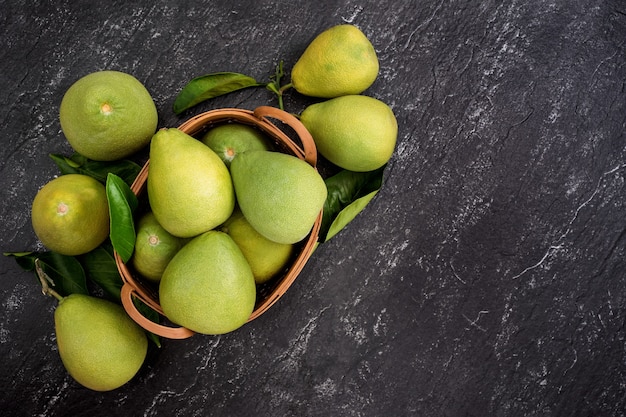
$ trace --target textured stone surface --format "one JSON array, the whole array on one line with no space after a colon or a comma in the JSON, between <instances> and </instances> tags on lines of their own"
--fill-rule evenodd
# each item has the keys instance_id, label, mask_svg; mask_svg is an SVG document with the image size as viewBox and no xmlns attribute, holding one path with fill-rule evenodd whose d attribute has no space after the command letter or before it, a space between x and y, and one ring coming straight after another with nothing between
<instances>
[{"instance_id":1,"label":"textured stone surface","mask_svg":"<svg viewBox=\"0 0 626 417\"><path fill-rule=\"evenodd\" d=\"M52 319L54 300L42 296L33 274L22 271L11 258L0 257L0 406L4 415L253 416L625 416L626 401L626 275L625 271L626 210L626 7L622 1L407 1L228 1L206 2L175 1L31 2L0 0L0 141L0 214L2 251L42 250L30 227L29 208L37 189L59 172L47 154L72 152L60 131L57 114L63 92L80 76L103 68L131 72L150 89L159 110L159 126L175 126L199 111L228 106L248 108L276 103L268 91L255 88L217 99L177 117L170 108L176 95L189 79L209 72L237 71L265 80L281 58L288 69L318 31L345 21L359 26L375 45L381 64L380 77L366 93L389 103L400 126L397 150L387 168L383 188L363 213L336 237L318 249L290 291L268 313L234 333L218 337L198 336L182 341L164 341L162 349L153 349L144 369L131 383L112 393L94 393L79 386L65 373L56 350ZM311 101L290 91L285 100L286 109L297 114Z\"/></svg>"}]
</instances>

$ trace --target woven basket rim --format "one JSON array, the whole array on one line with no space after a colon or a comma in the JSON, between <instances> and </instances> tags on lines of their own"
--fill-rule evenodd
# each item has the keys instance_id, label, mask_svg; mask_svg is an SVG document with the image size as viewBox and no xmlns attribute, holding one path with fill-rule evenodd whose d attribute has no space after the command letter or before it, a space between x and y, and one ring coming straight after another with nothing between
<instances>
[{"instance_id":1,"label":"woven basket rim","mask_svg":"<svg viewBox=\"0 0 626 417\"><path fill-rule=\"evenodd\" d=\"M275 140L285 153L290 153L305 161L315 168L317 163L317 151L313 139L308 131L296 117L280 109L268 106L260 106L253 111L236 108L215 109L198 114L179 125L179 129L193 137L212 124L231 122L249 124L258 128ZM117 252L114 253L116 264L123 281L121 294L123 306L132 319L146 330L163 337L173 339L185 339L196 333L182 326L161 324L153 322L140 313L133 301L136 297L161 316L166 317L158 301L158 293L140 280L136 279L132 271L123 261ZM298 248L293 262L283 275L272 280L274 285L266 296L257 302L247 322L254 320L263 314L281 298L293 283L311 256L316 246L322 221L322 212L321 210L308 236L300 242L296 244ZM148 159L130 188L137 196L141 196L145 191L150 161ZM275 124L272 119L278 120L291 128L301 144L299 144Z\"/></svg>"}]
</instances>

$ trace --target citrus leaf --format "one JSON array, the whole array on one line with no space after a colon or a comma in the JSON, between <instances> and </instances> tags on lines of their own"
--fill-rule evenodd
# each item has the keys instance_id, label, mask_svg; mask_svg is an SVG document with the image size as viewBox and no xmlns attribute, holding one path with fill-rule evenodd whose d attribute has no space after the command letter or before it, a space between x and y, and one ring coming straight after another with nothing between
<instances>
[{"instance_id":1,"label":"citrus leaf","mask_svg":"<svg viewBox=\"0 0 626 417\"><path fill-rule=\"evenodd\" d=\"M70 158L59 154L48 154L60 170L62 174L84 174L92 177L104 184L109 173L113 173L122 178L127 184L131 185L141 170L141 166L130 160L121 160L108 162L106 161L97 161L91 160L75 152Z\"/></svg>"},{"instance_id":2,"label":"citrus leaf","mask_svg":"<svg viewBox=\"0 0 626 417\"><path fill-rule=\"evenodd\" d=\"M341 211L356 200L367 195L381 187L385 165L377 170L365 172L356 172L347 170L343 170L331 177L325 179L328 192L327 198L324 205L322 223L319 235L319 241L324 242L328 240L327 235L332 224Z\"/></svg>"},{"instance_id":3,"label":"citrus leaf","mask_svg":"<svg viewBox=\"0 0 626 417\"><path fill-rule=\"evenodd\" d=\"M329 240L341 230L357 216L373 198L377 194L378 190L374 190L368 194L355 200L342 210L339 213L330 226L327 234L325 238L325 242Z\"/></svg>"},{"instance_id":4,"label":"citrus leaf","mask_svg":"<svg viewBox=\"0 0 626 417\"><path fill-rule=\"evenodd\" d=\"M27 251L25 252L4 252L3 255L5 256L14 258L19 266L23 269L27 271L34 271L35 267L34 262L37 257L37 252Z\"/></svg>"},{"instance_id":5,"label":"citrus leaf","mask_svg":"<svg viewBox=\"0 0 626 417\"><path fill-rule=\"evenodd\" d=\"M87 286L85 273L79 261L73 256L62 255L55 252L50 251L48 252L24 252L4 253L5 256L14 257L20 267L27 271L32 271L36 273L35 260L39 259L39 263L44 273L53 281L49 283L52 288L62 296L66 296L73 293L85 294L89 294Z\"/></svg>"},{"instance_id":6,"label":"citrus leaf","mask_svg":"<svg viewBox=\"0 0 626 417\"><path fill-rule=\"evenodd\" d=\"M67 174L78 173L80 168L81 164L74 161L72 159L62 155L56 154L48 154L51 158L56 164L59 169L60 169L62 174Z\"/></svg>"},{"instance_id":7,"label":"citrus leaf","mask_svg":"<svg viewBox=\"0 0 626 417\"><path fill-rule=\"evenodd\" d=\"M133 302L138 311L145 317L151 321L158 324L160 321L160 317L159 313L144 303L144 302L137 298L133 298ZM151 332L145 331L148 337L159 349L161 345L159 336Z\"/></svg>"},{"instance_id":8,"label":"citrus leaf","mask_svg":"<svg viewBox=\"0 0 626 417\"><path fill-rule=\"evenodd\" d=\"M137 197L123 180L115 174L109 173L105 185L109 208L110 220L110 237L113 247L121 257L124 262L128 261L132 255L136 238L134 225L133 214L138 205L138 201Z\"/></svg>"},{"instance_id":9,"label":"citrus leaf","mask_svg":"<svg viewBox=\"0 0 626 417\"><path fill-rule=\"evenodd\" d=\"M107 241L95 249L79 257L79 259L86 273L88 279L97 284L109 298L119 303L121 302L120 294L123 283L115 262L112 245Z\"/></svg>"},{"instance_id":10,"label":"citrus leaf","mask_svg":"<svg viewBox=\"0 0 626 417\"><path fill-rule=\"evenodd\" d=\"M183 88L176 98L173 107L174 112L178 114L206 100L249 87L264 86L267 84L259 83L253 78L243 74L231 72L218 72L201 76L193 79L188 83Z\"/></svg>"}]
</instances>

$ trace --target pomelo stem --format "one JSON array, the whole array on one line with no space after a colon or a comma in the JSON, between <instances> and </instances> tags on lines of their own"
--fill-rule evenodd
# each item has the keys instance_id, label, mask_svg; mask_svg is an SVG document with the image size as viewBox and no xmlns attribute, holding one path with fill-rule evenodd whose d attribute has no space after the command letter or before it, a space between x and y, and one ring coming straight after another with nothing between
<instances>
[{"instance_id":1,"label":"pomelo stem","mask_svg":"<svg viewBox=\"0 0 626 417\"><path fill-rule=\"evenodd\" d=\"M42 286L42 291L44 295L52 296L60 301L64 298L60 294L51 288L49 284L55 285L53 281L45 272L41 266L39 258L36 258L34 264L35 262L35 267L36 273L39 279Z\"/></svg>"},{"instance_id":2,"label":"pomelo stem","mask_svg":"<svg viewBox=\"0 0 626 417\"><path fill-rule=\"evenodd\" d=\"M281 95L287 90L292 87L293 87L293 84L291 83L290 83L283 85L279 90L279 92Z\"/></svg>"}]
</instances>

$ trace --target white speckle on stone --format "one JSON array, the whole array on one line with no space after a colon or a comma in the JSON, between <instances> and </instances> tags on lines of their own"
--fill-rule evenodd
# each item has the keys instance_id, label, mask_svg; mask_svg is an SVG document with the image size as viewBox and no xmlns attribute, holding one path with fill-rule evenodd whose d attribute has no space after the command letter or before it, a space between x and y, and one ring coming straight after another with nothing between
<instances>
[{"instance_id":1,"label":"white speckle on stone","mask_svg":"<svg viewBox=\"0 0 626 417\"><path fill-rule=\"evenodd\" d=\"M353 23L358 15L360 14L363 9L363 7L361 6L356 6L349 17L346 17L348 18L342 16L342 20L346 23Z\"/></svg>"},{"instance_id":2,"label":"white speckle on stone","mask_svg":"<svg viewBox=\"0 0 626 417\"><path fill-rule=\"evenodd\" d=\"M375 336L385 336L387 332L387 324L384 317L386 315L387 309L383 308L380 313L381 314L377 315L376 320L373 326L373 331Z\"/></svg>"},{"instance_id":3,"label":"white speckle on stone","mask_svg":"<svg viewBox=\"0 0 626 417\"><path fill-rule=\"evenodd\" d=\"M340 319L342 323L345 334L352 338L359 346L367 342L367 338L365 330L359 324L355 318L350 316L345 316Z\"/></svg>"},{"instance_id":4,"label":"white speckle on stone","mask_svg":"<svg viewBox=\"0 0 626 417\"><path fill-rule=\"evenodd\" d=\"M6 343L9 340L10 336L10 331L7 329L6 328L4 323L0 323L0 344Z\"/></svg>"},{"instance_id":5,"label":"white speckle on stone","mask_svg":"<svg viewBox=\"0 0 626 417\"><path fill-rule=\"evenodd\" d=\"M21 296L15 293L12 293L7 300L6 305L7 309L12 310L16 310L20 308L21 308L22 304Z\"/></svg>"},{"instance_id":6,"label":"white speckle on stone","mask_svg":"<svg viewBox=\"0 0 626 417\"><path fill-rule=\"evenodd\" d=\"M328 378L326 380L314 386L314 389L317 394L322 397L327 398L331 397L337 393L337 387L334 381Z\"/></svg>"}]
</instances>

